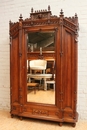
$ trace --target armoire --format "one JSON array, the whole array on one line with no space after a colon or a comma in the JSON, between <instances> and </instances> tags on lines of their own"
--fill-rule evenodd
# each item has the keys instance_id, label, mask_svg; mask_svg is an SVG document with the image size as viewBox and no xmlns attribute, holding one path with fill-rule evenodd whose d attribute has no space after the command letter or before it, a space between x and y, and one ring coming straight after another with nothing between
<instances>
[{"instance_id":1,"label":"armoire","mask_svg":"<svg viewBox=\"0 0 87 130\"><path fill-rule=\"evenodd\" d=\"M63 9L62 11L61 9L59 16L53 15L52 14L49 6L48 5L48 9L43 10L38 10L34 11L32 7L31 10L30 17L25 19L24 20L21 13L19 19L17 22L9 22L10 44L10 103L11 107L10 114L11 112L11 117L15 116L19 116L21 120L24 117L38 119L53 121L58 122L61 127L63 123L64 122L71 123L73 127L74 125L75 127L77 120L78 122L77 103L77 84L78 50L78 29L79 27L77 14L74 15L76 16L70 17L64 17ZM40 71L33 71L31 75L30 72L30 61L33 60L46 60L47 62L46 69L44 74ZM46 80L49 79L49 82L54 79L55 88L54 90L53 84L47 84L47 87L45 91L44 88L44 81L48 81ZM39 80L37 81L34 76L37 78L41 79L41 86ZM36 93L34 93L33 89L36 89ZM29 82L30 86L27 85ZM38 91L38 87L39 85L39 89ZM35 84L36 86L33 85Z\"/></svg>"}]
</instances>

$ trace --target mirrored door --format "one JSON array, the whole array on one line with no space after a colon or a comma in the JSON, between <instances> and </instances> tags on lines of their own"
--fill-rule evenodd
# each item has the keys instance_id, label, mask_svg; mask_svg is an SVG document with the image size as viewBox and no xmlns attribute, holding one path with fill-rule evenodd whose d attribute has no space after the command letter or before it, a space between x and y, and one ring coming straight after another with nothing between
<instances>
[{"instance_id":1,"label":"mirrored door","mask_svg":"<svg viewBox=\"0 0 87 130\"><path fill-rule=\"evenodd\" d=\"M55 104L55 32L53 31L47 31L43 32L39 31L41 32L30 32L28 33L27 44L27 77L27 102L45 103L46 104Z\"/></svg>"}]
</instances>

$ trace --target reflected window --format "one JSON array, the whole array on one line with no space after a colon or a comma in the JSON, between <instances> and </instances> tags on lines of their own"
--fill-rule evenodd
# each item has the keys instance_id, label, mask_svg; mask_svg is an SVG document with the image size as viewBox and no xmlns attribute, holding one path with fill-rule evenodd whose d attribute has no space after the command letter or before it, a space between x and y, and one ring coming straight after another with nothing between
<instances>
[{"instance_id":1,"label":"reflected window","mask_svg":"<svg viewBox=\"0 0 87 130\"><path fill-rule=\"evenodd\" d=\"M54 43L54 37L55 33L53 32L48 33L50 32L29 32L28 35L28 51L31 52L37 51L41 51L41 49L44 51L54 51L54 47L55 45L54 46L55 41Z\"/></svg>"}]
</instances>

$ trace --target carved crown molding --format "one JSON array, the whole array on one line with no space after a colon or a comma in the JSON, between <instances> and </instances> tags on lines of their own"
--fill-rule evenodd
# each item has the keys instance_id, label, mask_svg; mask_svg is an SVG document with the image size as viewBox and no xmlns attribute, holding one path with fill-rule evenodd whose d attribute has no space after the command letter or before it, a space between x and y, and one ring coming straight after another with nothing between
<instances>
[{"instance_id":1,"label":"carved crown molding","mask_svg":"<svg viewBox=\"0 0 87 130\"><path fill-rule=\"evenodd\" d=\"M14 23L13 24L10 20L9 24L10 28L10 32L8 33L10 33L10 37L15 37L18 33L19 27L19 23L18 22Z\"/></svg>"},{"instance_id":2,"label":"carved crown molding","mask_svg":"<svg viewBox=\"0 0 87 130\"><path fill-rule=\"evenodd\" d=\"M34 26L40 26L47 25L51 25L64 26L72 30L77 32L78 28L78 18L76 13L74 17L64 17L64 13L62 9L61 9L59 17L58 17L54 15L53 16L50 10L50 6L48 6L48 10L44 9L46 10L38 10L34 12L33 8L31 9L30 18L28 18L24 20L23 19L22 14L20 14L19 21L20 22L12 23L11 20L9 24L10 26L10 36L12 36L12 37L17 35L19 29L26 28Z\"/></svg>"}]
</instances>

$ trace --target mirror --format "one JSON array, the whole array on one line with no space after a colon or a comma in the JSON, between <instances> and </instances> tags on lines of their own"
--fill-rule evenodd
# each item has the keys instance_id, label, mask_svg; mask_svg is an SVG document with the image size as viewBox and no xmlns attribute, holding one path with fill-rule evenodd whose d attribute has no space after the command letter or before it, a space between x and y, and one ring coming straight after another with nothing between
<instances>
[{"instance_id":1,"label":"mirror","mask_svg":"<svg viewBox=\"0 0 87 130\"><path fill-rule=\"evenodd\" d=\"M28 51L32 52L39 51L40 51L40 54L43 48L43 51L54 51L54 45L55 47L54 43L55 45L54 39L54 35L55 35L54 31L49 31L51 32L32 32L28 33L28 42L27 47L28 45Z\"/></svg>"},{"instance_id":2,"label":"mirror","mask_svg":"<svg viewBox=\"0 0 87 130\"><path fill-rule=\"evenodd\" d=\"M46 104L55 104L55 57L52 57L52 56L55 52L55 32L53 31L41 31L39 32L30 32L28 33L27 42L27 75L27 102L45 103Z\"/></svg>"}]
</instances>

